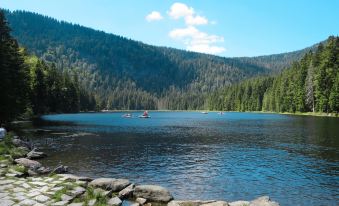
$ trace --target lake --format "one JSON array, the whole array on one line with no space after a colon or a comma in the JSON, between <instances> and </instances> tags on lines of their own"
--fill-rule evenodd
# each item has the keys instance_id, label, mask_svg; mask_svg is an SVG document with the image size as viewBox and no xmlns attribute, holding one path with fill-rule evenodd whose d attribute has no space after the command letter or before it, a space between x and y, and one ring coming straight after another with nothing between
<instances>
[{"instance_id":1,"label":"lake","mask_svg":"<svg viewBox=\"0 0 339 206\"><path fill-rule=\"evenodd\" d=\"M115 113L90 113L47 115L42 117L42 121L35 122L33 128L25 128L26 135L30 135L35 144L49 155L42 163L51 167L61 163L68 166L76 174L94 177L105 177L126 178L136 183L143 184L155 184L163 186L169 189L176 199L214 199L231 201L243 199L250 200L263 195L268 195L282 205L339 205L339 118L299 116L258 113L246 113L228 112L221 115L215 112L204 114L197 112L150 112L151 118L143 119L135 117L142 112L133 112L134 118L122 118L122 112Z\"/></svg>"}]
</instances>

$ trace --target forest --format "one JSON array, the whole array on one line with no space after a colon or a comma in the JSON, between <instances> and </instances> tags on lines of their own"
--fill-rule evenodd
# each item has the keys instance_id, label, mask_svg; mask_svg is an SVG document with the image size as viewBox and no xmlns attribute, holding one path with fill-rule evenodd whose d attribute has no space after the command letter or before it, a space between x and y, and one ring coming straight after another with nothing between
<instances>
[{"instance_id":1,"label":"forest","mask_svg":"<svg viewBox=\"0 0 339 206\"><path fill-rule=\"evenodd\" d=\"M12 34L18 41L21 46L47 63L54 64L58 70L65 71L78 74L79 81L86 89L95 93L96 98L99 109L173 109L184 110L205 109L207 105L207 98L209 94L218 89L255 76L279 73L293 62L299 59L310 50L314 50L314 46L295 52L249 58L227 58L169 48L153 46L119 36L95 30L82 26L68 23L34 13L23 11L12 11L4 10L6 16L12 29Z\"/></svg>"},{"instance_id":2,"label":"forest","mask_svg":"<svg viewBox=\"0 0 339 206\"><path fill-rule=\"evenodd\" d=\"M240 83L220 89L212 94L209 98L208 103L209 109L214 110L239 111L260 111L289 112L293 113L300 112L339 113L339 107L339 38L331 36L323 43L319 44L315 52L306 53L300 61L294 62L290 68L285 70L280 74L276 76L261 77L250 79Z\"/></svg>"},{"instance_id":3,"label":"forest","mask_svg":"<svg viewBox=\"0 0 339 206\"><path fill-rule=\"evenodd\" d=\"M10 34L10 29L4 15L0 10L0 75L1 79L0 84L1 97L0 102L0 124L25 116L31 117L33 115L38 115L48 113L75 112L93 110L96 108L96 102L93 95L83 88L79 82L77 75L65 72L61 72L56 68L54 64L49 64L33 55L29 55L25 49L19 47L18 43Z\"/></svg>"}]
</instances>

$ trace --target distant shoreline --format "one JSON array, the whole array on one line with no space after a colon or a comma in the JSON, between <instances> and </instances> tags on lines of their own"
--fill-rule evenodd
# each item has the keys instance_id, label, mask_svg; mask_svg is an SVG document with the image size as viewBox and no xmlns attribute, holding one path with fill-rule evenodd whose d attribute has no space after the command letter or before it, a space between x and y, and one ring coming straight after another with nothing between
<instances>
[{"instance_id":1,"label":"distant shoreline","mask_svg":"<svg viewBox=\"0 0 339 206\"><path fill-rule=\"evenodd\" d=\"M339 114L333 113L329 113L309 112L298 112L294 113L288 112L281 112L261 111L227 111L209 110L149 110L147 111L160 112L216 112L233 113L237 112L238 113L253 113L272 114L292 115L299 116L307 116L326 117L339 117ZM81 111L78 113L106 113L125 112L142 112L146 110L102 110L100 111ZM48 115L50 114L46 114L44 115Z\"/></svg>"}]
</instances>

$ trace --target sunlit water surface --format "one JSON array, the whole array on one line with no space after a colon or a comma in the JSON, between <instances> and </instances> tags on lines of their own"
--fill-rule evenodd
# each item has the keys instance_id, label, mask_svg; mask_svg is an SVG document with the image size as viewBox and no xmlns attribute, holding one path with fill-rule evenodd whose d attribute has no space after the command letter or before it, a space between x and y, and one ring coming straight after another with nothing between
<instances>
[{"instance_id":1,"label":"sunlit water surface","mask_svg":"<svg viewBox=\"0 0 339 206\"><path fill-rule=\"evenodd\" d=\"M220 115L216 113L202 114L198 112L150 112L151 118L147 119L136 118L141 112L133 112L134 118L122 118L122 113L90 113L49 115L43 116L43 121L35 122L33 129L28 126L25 130L35 144L49 155L42 163L51 167L60 163L68 166L76 174L94 177L107 177L126 178L138 184L157 184L168 188L176 199L220 199L230 201L242 199L250 200L263 195L268 195L282 205L339 205L339 119L335 118L248 113L227 113ZM43 131L35 128L47 130Z\"/></svg>"}]
</instances>

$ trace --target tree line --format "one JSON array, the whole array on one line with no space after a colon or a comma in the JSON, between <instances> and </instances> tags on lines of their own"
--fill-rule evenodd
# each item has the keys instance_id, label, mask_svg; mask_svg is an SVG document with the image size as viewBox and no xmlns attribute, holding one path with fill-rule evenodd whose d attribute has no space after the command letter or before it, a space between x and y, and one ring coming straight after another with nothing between
<instances>
[{"instance_id":1,"label":"tree line","mask_svg":"<svg viewBox=\"0 0 339 206\"><path fill-rule=\"evenodd\" d=\"M57 70L53 64L48 64L42 60L40 60L35 56L28 55L25 49L19 47L18 43L10 34L10 29L2 11L0 11L0 75L1 79L0 84L0 124L10 121L24 114L37 115L46 113L65 112L77 112L83 110L94 110L96 107L96 101L93 95L85 90L83 88L79 82L78 77L69 73Z\"/></svg>"},{"instance_id":2,"label":"tree line","mask_svg":"<svg viewBox=\"0 0 339 206\"><path fill-rule=\"evenodd\" d=\"M319 44L316 51L307 53L300 61L293 63L289 69L285 70L279 75L272 77L269 76L250 79L240 83L220 89L209 96L208 101L209 109L216 110L239 111L262 111L285 112L309 112L338 113L339 111L339 43L339 37L328 37L327 42Z\"/></svg>"}]
</instances>

